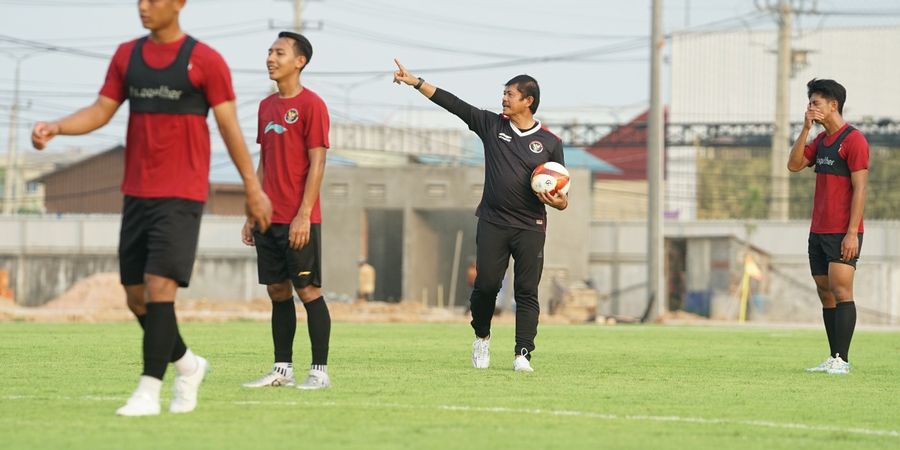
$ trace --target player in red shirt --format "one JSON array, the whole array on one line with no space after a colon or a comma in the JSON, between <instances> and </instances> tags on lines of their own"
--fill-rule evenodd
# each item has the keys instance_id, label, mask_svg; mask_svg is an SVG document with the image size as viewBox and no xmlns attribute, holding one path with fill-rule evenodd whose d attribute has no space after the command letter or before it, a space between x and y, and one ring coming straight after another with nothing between
<instances>
[{"instance_id":1,"label":"player in red shirt","mask_svg":"<svg viewBox=\"0 0 900 450\"><path fill-rule=\"evenodd\" d=\"M293 294L295 289L307 312L307 323L312 353L312 362L306 381L296 386L301 389L319 389L330 387L327 366L331 320L322 292L321 255L321 219L319 196L328 146L329 118L326 106L321 98L301 84L301 73L312 57L312 46L304 36L291 32L281 32L269 49L266 62L270 79L276 82L278 91L261 101L259 106L257 142L262 146L259 171L264 190L272 200L273 208L272 226L267 230L260 229L248 220L242 231L242 241L248 245L255 245L257 251L259 283L266 285L273 306L271 320L274 349L274 366L271 372L256 380L243 384L246 388L295 385L292 362L292 348L296 327L296 315Z\"/></svg>"},{"instance_id":2,"label":"player in red shirt","mask_svg":"<svg viewBox=\"0 0 900 450\"><path fill-rule=\"evenodd\" d=\"M833 80L812 79L807 85L809 102L806 110L803 129L793 146L787 168L793 173L814 165L817 175L811 226L808 244L810 267L823 308L823 318L831 354L821 365L806 370L812 372L825 372L833 374L847 374L850 369L848 353L856 322L856 311L853 295L853 281L863 239L863 213L867 190L869 150L867 141L861 133L843 120L842 111L846 96L845 88ZM811 143L807 144L809 134L814 122L826 128Z\"/></svg>"},{"instance_id":3,"label":"player in red shirt","mask_svg":"<svg viewBox=\"0 0 900 450\"><path fill-rule=\"evenodd\" d=\"M188 286L195 258L201 217L209 188L210 145L206 117L211 107L230 155L243 179L247 194L247 213L249 220L266 230L271 219L271 205L256 176L238 123L229 69L219 53L184 33L179 26L179 14L186 0L140 0L138 6L141 22L150 35L120 45L111 61L104 86L93 104L54 122L37 122L32 133L33 146L40 151L55 135L82 135L106 125L125 100L129 101L129 115L122 191L125 195L119 244L120 276L126 291L128 305L143 328L143 370L137 389L117 414L127 416L157 415L160 411L160 389L167 365L171 360L177 368L170 413L186 413L196 408L198 390L208 368L207 360L193 354L186 346L178 329L174 307L177 288Z\"/></svg>"}]
</instances>

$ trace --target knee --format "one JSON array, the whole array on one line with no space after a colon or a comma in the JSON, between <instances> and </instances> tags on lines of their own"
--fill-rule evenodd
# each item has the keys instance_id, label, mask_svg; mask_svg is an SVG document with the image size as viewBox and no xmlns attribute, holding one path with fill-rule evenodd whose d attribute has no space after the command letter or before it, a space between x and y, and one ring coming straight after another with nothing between
<instances>
[{"instance_id":1,"label":"knee","mask_svg":"<svg viewBox=\"0 0 900 450\"><path fill-rule=\"evenodd\" d=\"M322 296L321 292L321 288L314 286L310 285L298 289L297 291L298 295L303 303L308 303L317 299Z\"/></svg>"},{"instance_id":2,"label":"knee","mask_svg":"<svg viewBox=\"0 0 900 450\"><path fill-rule=\"evenodd\" d=\"M474 290L480 292L495 293L499 291L502 283L502 278L496 278L480 277L479 275L476 279L473 286Z\"/></svg>"},{"instance_id":3,"label":"knee","mask_svg":"<svg viewBox=\"0 0 900 450\"><path fill-rule=\"evenodd\" d=\"M271 300L278 301L287 299L292 298L293 294L290 283L279 283L277 284L267 285L267 292Z\"/></svg>"},{"instance_id":4,"label":"knee","mask_svg":"<svg viewBox=\"0 0 900 450\"><path fill-rule=\"evenodd\" d=\"M836 286L831 289L831 293L836 301L838 302L852 299L852 289L847 288L842 286Z\"/></svg>"}]
</instances>

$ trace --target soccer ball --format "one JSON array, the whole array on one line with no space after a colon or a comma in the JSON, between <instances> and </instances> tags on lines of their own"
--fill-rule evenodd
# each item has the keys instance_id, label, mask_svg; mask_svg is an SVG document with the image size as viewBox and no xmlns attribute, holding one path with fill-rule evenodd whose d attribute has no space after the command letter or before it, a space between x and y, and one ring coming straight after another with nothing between
<instances>
[{"instance_id":1,"label":"soccer ball","mask_svg":"<svg viewBox=\"0 0 900 450\"><path fill-rule=\"evenodd\" d=\"M533 172L531 178L531 187L534 192L538 193L547 192L554 196L558 192L566 194L570 187L570 178L569 173L565 167L558 163L554 162L547 162L536 167Z\"/></svg>"}]
</instances>

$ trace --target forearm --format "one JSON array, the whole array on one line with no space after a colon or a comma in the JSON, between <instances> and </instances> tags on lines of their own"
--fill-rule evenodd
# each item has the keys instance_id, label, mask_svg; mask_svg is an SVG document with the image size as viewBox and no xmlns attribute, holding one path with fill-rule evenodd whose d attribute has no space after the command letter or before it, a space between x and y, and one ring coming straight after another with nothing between
<instances>
[{"instance_id":1,"label":"forearm","mask_svg":"<svg viewBox=\"0 0 900 450\"><path fill-rule=\"evenodd\" d=\"M321 184L324 176L325 160L324 156L319 160L315 160L311 161L309 172L307 174L303 197L296 216L307 220L311 217L312 211L317 200L320 194ZM320 150L324 153L325 149Z\"/></svg>"},{"instance_id":2,"label":"forearm","mask_svg":"<svg viewBox=\"0 0 900 450\"><path fill-rule=\"evenodd\" d=\"M474 107L447 91L437 88L430 97L431 101L457 116L468 124L472 121Z\"/></svg>"},{"instance_id":3,"label":"forearm","mask_svg":"<svg viewBox=\"0 0 900 450\"><path fill-rule=\"evenodd\" d=\"M101 97L92 104L54 122L60 135L82 135L93 131L107 124L110 120L119 104L109 99L105 100Z\"/></svg>"},{"instance_id":4,"label":"forearm","mask_svg":"<svg viewBox=\"0 0 900 450\"><path fill-rule=\"evenodd\" d=\"M867 189L865 184L860 186L854 186L853 194L851 199L850 216L850 220L847 232L849 234L854 234L858 233L859 227L863 217L864 207L867 195Z\"/></svg>"},{"instance_id":5,"label":"forearm","mask_svg":"<svg viewBox=\"0 0 900 450\"><path fill-rule=\"evenodd\" d=\"M220 127L220 133L228 151L230 157L238 171L242 179L245 188L248 193L254 191L261 190L261 182L253 168L253 163L245 143L243 137L238 129L234 127ZM260 172L263 169L260 163Z\"/></svg>"},{"instance_id":6,"label":"forearm","mask_svg":"<svg viewBox=\"0 0 900 450\"><path fill-rule=\"evenodd\" d=\"M804 127L792 147L787 165L788 169L792 172L797 172L803 170L806 166L807 162L805 158L804 152L810 129L806 127Z\"/></svg>"}]
</instances>

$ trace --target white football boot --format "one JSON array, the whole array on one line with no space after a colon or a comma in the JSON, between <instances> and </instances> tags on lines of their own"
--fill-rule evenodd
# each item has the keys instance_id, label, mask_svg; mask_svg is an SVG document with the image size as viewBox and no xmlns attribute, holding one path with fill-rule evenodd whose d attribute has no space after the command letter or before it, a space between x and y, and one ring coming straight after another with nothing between
<instances>
[{"instance_id":1,"label":"white football boot","mask_svg":"<svg viewBox=\"0 0 900 450\"><path fill-rule=\"evenodd\" d=\"M160 380L147 376L141 376L138 386L125 405L116 410L116 414L120 416L147 416L160 414L159 389L162 383Z\"/></svg>"},{"instance_id":2,"label":"white football boot","mask_svg":"<svg viewBox=\"0 0 900 450\"><path fill-rule=\"evenodd\" d=\"M297 389L306 390L312 390L329 388L331 386L330 379L327 373L321 370L311 369L306 380L303 383L296 386Z\"/></svg>"},{"instance_id":3,"label":"white football boot","mask_svg":"<svg viewBox=\"0 0 900 450\"><path fill-rule=\"evenodd\" d=\"M474 368L483 369L489 368L490 360L490 344L491 336L487 336L486 338L476 338L472 347L472 363Z\"/></svg>"},{"instance_id":4,"label":"white football boot","mask_svg":"<svg viewBox=\"0 0 900 450\"><path fill-rule=\"evenodd\" d=\"M833 362L834 358L830 355L826 360L817 366L808 368L805 368L806 372L815 373L819 373L826 372Z\"/></svg>"},{"instance_id":5,"label":"white football boot","mask_svg":"<svg viewBox=\"0 0 900 450\"><path fill-rule=\"evenodd\" d=\"M193 411L197 407L198 393L200 385L204 379L209 369L209 365L206 359L196 355L197 363L197 368L193 374L184 376L180 375L176 375L173 385L173 396L170 405L169 411L172 413L185 413Z\"/></svg>"},{"instance_id":6,"label":"white football boot","mask_svg":"<svg viewBox=\"0 0 900 450\"><path fill-rule=\"evenodd\" d=\"M522 353L515 357L513 365L514 371L519 372L535 372L526 356L528 351L522 348Z\"/></svg>"},{"instance_id":7,"label":"white football boot","mask_svg":"<svg viewBox=\"0 0 900 450\"><path fill-rule=\"evenodd\" d=\"M251 388L270 387L293 386L295 385L295 379L293 375L287 376L274 369L271 372L258 379L243 384L243 387Z\"/></svg>"},{"instance_id":8,"label":"white football boot","mask_svg":"<svg viewBox=\"0 0 900 450\"><path fill-rule=\"evenodd\" d=\"M849 374L851 368L850 364L842 359L839 354L832 360L831 365L825 370L829 374L835 374L842 375Z\"/></svg>"}]
</instances>

